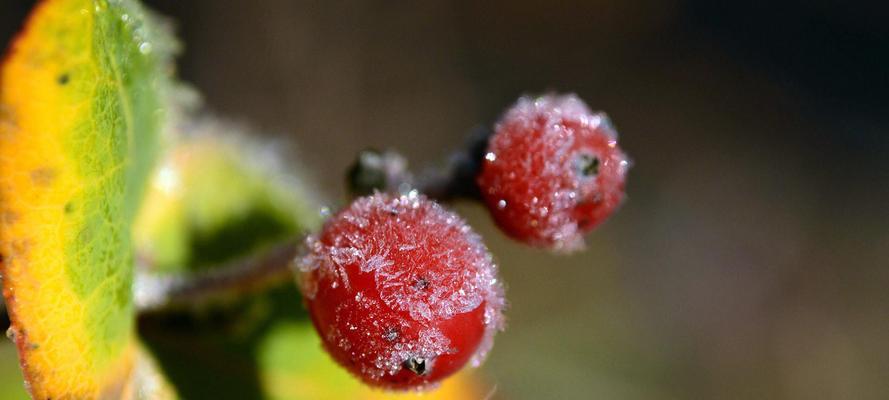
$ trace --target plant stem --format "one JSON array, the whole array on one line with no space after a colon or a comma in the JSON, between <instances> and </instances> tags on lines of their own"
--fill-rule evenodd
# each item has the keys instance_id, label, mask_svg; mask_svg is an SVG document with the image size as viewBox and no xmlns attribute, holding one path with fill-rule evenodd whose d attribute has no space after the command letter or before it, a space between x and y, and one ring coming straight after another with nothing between
<instances>
[{"instance_id":1,"label":"plant stem","mask_svg":"<svg viewBox=\"0 0 889 400\"><path fill-rule=\"evenodd\" d=\"M428 170L416 177L408 170L404 157L392 150L385 151L367 150L361 152L347 175L347 189L353 197L368 195L376 191L404 194L414 189L432 199L440 201L452 201L458 199L479 199L480 195L475 182L475 178L480 170L490 135L490 130L478 128L472 132L463 147L451 154L445 168Z\"/></svg>"},{"instance_id":2,"label":"plant stem","mask_svg":"<svg viewBox=\"0 0 889 400\"><path fill-rule=\"evenodd\" d=\"M450 155L446 168L435 170L430 170L420 176L415 186L417 190L429 197L441 201L451 201L457 199L479 200L481 196L476 185L476 177L480 171L490 137L491 131L482 127L477 127L469 135L461 148Z\"/></svg>"},{"instance_id":3,"label":"plant stem","mask_svg":"<svg viewBox=\"0 0 889 400\"><path fill-rule=\"evenodd\" d=\"M304 235L281 242L262 252L237 261L204 271L169 275L144 272L150 268L137 268L135 283L135 306L140 313L155 312L178 307L191 307L222 298L235 297L258 291L280 282L294 279L294 259L302 252Z\"/></svg>"}]
</instances>

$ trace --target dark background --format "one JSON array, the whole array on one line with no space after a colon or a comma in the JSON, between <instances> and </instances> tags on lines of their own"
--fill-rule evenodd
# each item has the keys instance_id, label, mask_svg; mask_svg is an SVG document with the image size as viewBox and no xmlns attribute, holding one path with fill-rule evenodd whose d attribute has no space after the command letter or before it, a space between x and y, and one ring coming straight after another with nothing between
<instances>
[{"instance_id":1,"label":"dark background","mask_svg":"<svg viewBox=\"0 0 889 400\"><path fill-rule=\"evenodd\" d=\"M664 1L646 0L540 1L189 1L155 0L146 2L174 19L185 48L179 62L181 76L203 93L207 110L249 123L266 137L291 137L302 149L297 157L335 205L342 196L342 173L357 151L369 146L398 148L417 166L435 165L476 125L488 125L521 94L552 90L579 93L593 108L608 111L621 133L621 144L636 161L629 177L628 200L621 212L590 237L587 252L565 257L527 249L503 239L478 205L457 206L489 241L509 285L510 324L483 370L498 399L889 399L889 94L889 4L875 1ZM1 0L0 43L7 43L32 5L31 1Z\"/></svg>"}]
</instances>

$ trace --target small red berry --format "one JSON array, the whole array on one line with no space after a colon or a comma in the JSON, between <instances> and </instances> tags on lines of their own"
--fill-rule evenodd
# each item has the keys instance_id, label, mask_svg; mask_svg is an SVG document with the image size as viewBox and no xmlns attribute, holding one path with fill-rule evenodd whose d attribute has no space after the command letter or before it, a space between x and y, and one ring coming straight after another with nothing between
<instances>
[{"instance_id":1,"label":"small red berry","mask_svg":"<svg viewBox=\"0 0 889 400\"><path fill-rule=\"evenodd\" d=\"M523 97L503 116L490 140L477 181L480 192L496 222L507 235L531 245L565 251L575 250L583 247L583 235L601 223L617 209L624 197L624 182L629 163L628 158L617 145L617 134L604 113L594 113L575 95L547 95L536 98Z\"/></svg>"},{"instance_id":2,"label":"small red berry","mask_svg":"<svg viewBox=\"0 0 889 400\"><path fill-rule=\"evenodd\" d=\"M478 366L492 345L494 333L502 327L503 290L490 255L480 239L460 217L422 196L375 194L354 201L350 206L327 221L319 235L308 239L309 254L302 259L301 285L308 310L324 346L336 361L370 385L399 389L424 387L451 375L469 361Z\"/></svg>"}]
</instances>

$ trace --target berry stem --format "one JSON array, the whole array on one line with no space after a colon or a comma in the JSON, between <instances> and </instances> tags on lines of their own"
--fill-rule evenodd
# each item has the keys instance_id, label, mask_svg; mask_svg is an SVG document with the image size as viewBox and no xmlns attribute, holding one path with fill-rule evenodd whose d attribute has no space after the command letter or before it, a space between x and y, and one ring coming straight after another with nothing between
<instances>
[{"instance_id":1,"label":"berry stem","mask_svg":"<svg viewBox=\"0 0 889 400\"><path fill-rule=\"evenodd\" d=\"M257 292L278 283L293 279L293 261L303 250L304 234L281 242L252 256L202 272L164 275L147 272L151 267L140 266L137 270L135 282L135 306L140 313L151 312L161 312L169 309L199 305L215 299L242 296L248 293Z\"/></svg>"},{"instance_id":2,"label":"berry stem","mask_svg":"<svg viewBox=\"0 0 889 400\"><path fill-rule=\"evenodd\" d=\"M449 201L460 199L480 200L481 196L476 183L476 177L479 173L491 133L488 129L478 127L472 131L461 148L451 154L446 168L439 170L431 170L421 176L416 185L417 189L431 198L443 201Z\"/></svg>"},{"instance_id":3,"label":"berry stem","mask_svg":"<svg viewBox=\"0 0 889 400\"><path fill-rule=\"evenodd\" d=\"M404 157L392 150L382 152L374 150L362 151L350 169L346 179L348 190L352 198L371 194L375 191L400 194L405 194L414 188L429 198L444 202L460 199L479 200L481 197L474 179L480 170L491 131L480 127L473 130L462 147L450 155L445 168L430 168L415 178L409 171Z\"/></svg>"},{"instance_id":4,"label":"berry stem","mask_svg":"<svg viewBox=\"0 0 889 400\"><path fill-rule=\"evenodd\" d=\"M401 193L409 191L413 184L413 178L408 169L406 159L400 154L394 150L380 151L373 149L366 149L359 153L356 160L349 169L346 176L347 189L351 198L355 198L370 195L377 191L391 193Z\"/></svg>"}]
</instances>

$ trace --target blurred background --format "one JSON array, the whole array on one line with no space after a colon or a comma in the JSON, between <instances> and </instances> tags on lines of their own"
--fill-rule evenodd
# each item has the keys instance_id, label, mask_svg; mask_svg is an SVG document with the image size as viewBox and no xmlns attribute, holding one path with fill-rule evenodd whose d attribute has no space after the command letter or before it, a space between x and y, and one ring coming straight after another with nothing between
<instances>
[{"instance_id":1,"label":"blurred background","mask_svg":"<svg viewBox=\"0 0 889 400\"><path fill-rule=\"evenodd\" d=\"M547 91L576 92L594 108L608 112L621 133L621 145L634 159L624 209L588 238L588 251L567 257L528 249L503 239L479 205L459 203L458 208L486 238L508 283L509 325L482 371L485 391L498 399L889 399L889 23L889 3L858 1L760 1L716 2L703 0L469 1L193 1L151 0L145 2L173 19L185 48L179 62L181 77L203 93L207 110L249 123L268 138L288 137L300 147L296 157L334 206L342 203L342 174L357 152L369 146L401 150L417 168L439 164L473 127L490 124L521 94ZM34 1L1 0L0 43L8 43ZM0 374L6 382L20 382L10 343L0 344Z\"/></svg>"}]
</instances>

